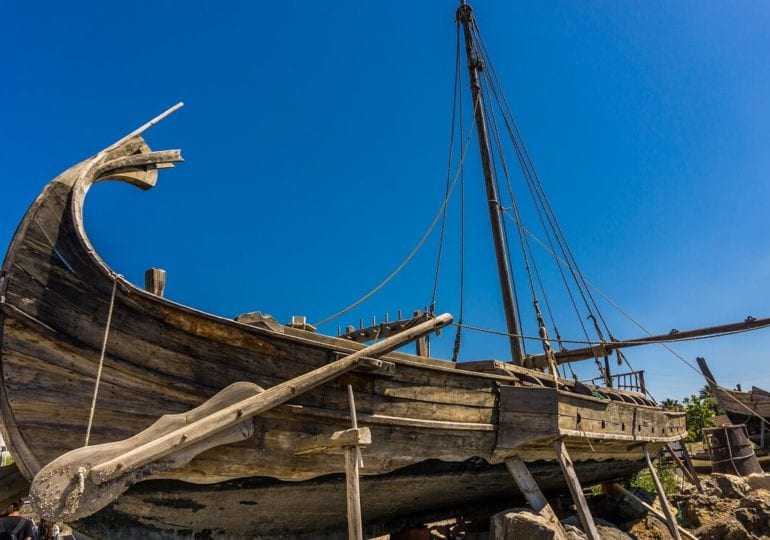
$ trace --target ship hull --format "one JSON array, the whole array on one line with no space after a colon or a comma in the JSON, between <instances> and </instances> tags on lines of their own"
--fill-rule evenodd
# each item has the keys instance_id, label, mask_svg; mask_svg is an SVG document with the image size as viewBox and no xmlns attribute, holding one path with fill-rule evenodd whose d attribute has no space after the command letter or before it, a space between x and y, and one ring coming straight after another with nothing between
<instances>
[{"instance_id":1,"label":"ship hull","mask_svg":"<svg viewBox=\"0 0 770 540\"><path fill-rule=\"evenodd\" d=\"M683 414L660 411L641 395L604 389L597 395L563 379L557 386L549 375L496 362L460 364L390 352L378 369L350 372L255 417L249 439L207 450L182 467L157 473L151 481L137 484L108 507L82 520L82 527L100 537L129 537L143 527L158 537L183 537L184 531L228 531L235 537L274 537L279 529L292 538L306 530L338 530L344 520L343 461L341 451L304 455L294 453L303 440L351 427L347 387L353 388L359 423L372 431L372 444L363 450L363 503L365 520L375 525L412 516L425 516L441 506L461 507L515 495L502 463L511 456L544 464L542 480L558 476L553 443L563 440L587 483L609 480L638 470L644 444L654 451L685 434ZM234 382L247 381L268 389L363 348L361 344L279 325L249 325L211 315L169 301L132 285L110 270L93 250L83 228L82 205L90 185L107 178L128 181L146 189L154 185L158 161L171 158L168 153L151 153L139 136L73 167L49 184L25 216L10 247L2 272L0 329L2 333L0 403L2 430L22 474L30 480L45 464L84 444L91 413L90 445L123 440L147 428L162 415L185 413ZM98 398L92 412L91 402L99 371Z\"/></svg>"},{"instance_id":2,"label":"ship hull","mask_svg":"<svg viewBox=\"0 0 770 540\"><path fill-rule=\"evenodd\" d=\"M244 479L213 485L195 485L174 481L150 481L137 484L109 507L74 524L77 530L95 538L119 537L123 539L149 540L197 538L203 537L243 539L342 539L347 538L346 508L344 478L339 475L295 483L288 483L265 478ZM526 504L504 466L492 466L478 459L462 463L427 461L392 473L362 478L361 491L365 536L372 537L453 517L484 519L503 509ZM583 462L576 464L578 476L586 486L611 477L624 478L640 469L642 462ZM544 493L561 493L567 489L558 464L540 461L529 464L529 468Z\"/></svg>"}]
</instances>

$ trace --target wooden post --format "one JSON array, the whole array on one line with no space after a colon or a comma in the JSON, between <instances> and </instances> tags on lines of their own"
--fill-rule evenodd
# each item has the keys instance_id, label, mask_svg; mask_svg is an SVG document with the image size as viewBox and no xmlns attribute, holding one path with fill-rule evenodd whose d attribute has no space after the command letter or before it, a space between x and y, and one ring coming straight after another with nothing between
<instances>
[{"instance_id":1,"label":"wooden post","mask_svg":"<svg viewBox=\"0 0 770 540\"><path fill-rule=\"evenodd\" d=\"M647 445L645 444L643 448L644 455L658 494L660 498L662 508L663 508L669 530L674 538L676 540L681 540L677 523L671 509L665 493L661 484L654 466L650 457Z\"/></svg>"},{"instance_id":2,"label":"wooden post","mask_svg":"<svg viewBox=\"0 0 770 540\"><path fill-rule=\"evenodd\" d=\"M518 456L514 456L505 460L505 464L507 468L521 492L525 497L534 511L547 519L553 528L555 535L555 540L565 540L568 538L566 532L558 518L544 496L542 492L523 461Z\"/></svg>"},{"instance_id":3,"label":"wooden post","mask_svg":"<svg viewBox=\"0 0 770 540\"><path fill-rule=\"evenodd\" d=\"M150 268L145 271L145 290L157 296L163 296L166 283L166 271L158 268Z\"/></svg>"},{"instance_id":4,"label":"wooden post","mask_svg":"<svg viewBox=\"0 0 770 540\"><path fill-rule=\"evenodd\" d=\"M348 532L350 540L363 540L361 507L360 502L359 471L359 461L356 451L358 447L349 447L344 447L346 478L347 504Z\"/></svg>"},{"instance_id":5,"label":"wooden post","mask_svg":"<svg viewBox=\"0 0 770 540\"><path fill-rule=\"evenodd\" d=\"M463 3L457 11L457 20L463 25L472 98L475 105L474 112L486 190L489 212L503 303L512 360L516 365L523 365L523 352L520 335L520 327L516 312L516 306L511 277L503 221L502 208L500 204L494 175L493 158L486 125L484 99L482 93L481 77L482 63L476 56L475 47L473 40L473 18L471 5Z\"/></svg>"},{"instance_id":6,"label":"wooden post","mask_svg":"<svg viewBox=\"0 0 770 540\"><path fill-rule=\"evenodd\" d=\"M573 464L562 439L558 439L554 443L555 452L574 502L578 511L584 531L590 540L601 540L601 539L589 509Z\"/></svg>"},{"instance_id":7,"label":"wooden post","mask_svg":"<svg viewBox=\"0 0 770 540\"><path fill-rule=\"evenodd\" d=\"M363 461L361 455L359 446L344 446L346 478L347 510L349 540L363 540L359 479L360 469L363 465ZM352 428L358 430L356 411L352 386L347 386L349 400Z\"/></svg>"},{"instance_id":8,"label":"wooden post","mask_svg":"<svg viewBox=\"0 0 770 540\"><path fill-rule=\"evenodd\" d=\"M679 444L682 454L685 463L694 479L694 483L698 492L703 492L701 484L690 455L684 440L680 440Z\"/></svg>"},{"instance_id":9,"label":"wooden post","mask_svg":"<svg viewBox=\"0 0 770 540\"><path fill-rule=\"evenodd\" d=\"M619 484L615 483L612 487L647 510L651 514L668 525L666 517L657 510L631 492L627 490ZM691 540L699 540L695 536L678 525L677 526L681 534Z\"/></svg>"},{"instance_id":10,"label":"wooden post","mask_svg":"<svg viewBox=\"0 0 770 540\"><path fill-rule=\"evenodd\" d=\"M682 461L677 454L671 443L667 443L666 448L668 452L678 466L689 480L695 485L697 490L701 492L700 482L694 470L692 470L684 463ZM683 448L683 443L679 445ZM683 449L683 456L685 451L684 449Z\"/></svg>"}]
</instances>

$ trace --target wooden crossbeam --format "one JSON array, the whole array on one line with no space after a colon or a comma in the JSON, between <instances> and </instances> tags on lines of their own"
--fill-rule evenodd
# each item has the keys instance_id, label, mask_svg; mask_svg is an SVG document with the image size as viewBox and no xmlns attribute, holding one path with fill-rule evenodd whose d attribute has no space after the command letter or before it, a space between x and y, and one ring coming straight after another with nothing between
<instances>
[{"instance_id":1,"label":"wooden crossbeam","mask_svg":"<svg viewBox=\"0 0 770 540\"><path fill-rule=\"evenodd\" d=\"M294 456L304 456L336 450L354 446L366 446L372 443L371 430L367 427L337 431L330 435L324 434L300 440L297 445L294 452Z\"/></svg>"}]
</instances>

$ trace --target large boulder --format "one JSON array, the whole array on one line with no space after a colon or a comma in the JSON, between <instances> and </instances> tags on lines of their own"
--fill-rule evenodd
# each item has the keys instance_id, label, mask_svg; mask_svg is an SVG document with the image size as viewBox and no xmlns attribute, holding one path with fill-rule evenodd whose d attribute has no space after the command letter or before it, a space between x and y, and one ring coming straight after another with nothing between
<instances>
[{"instance_id":1,"label":"large boulder","mask_svg":"<svg viewBox=\"0 0 770 540\"><path fill-rule=\"evenodd\" d=\"M659 519L649 515L632 523L625 524L622 528L633 538L637 540L674 540L670 532L667 525Z\"/></svg>"},{"instance_id":2,"label":"large boulder","mask_svg":"<svg viewBox=\"0 0 770 540\"><path fill-rule=\"evenodd\" d=\"M750 540L756 538L748 533L744 527L735 520L725 520L721 521L714 521L703 526L697 529L694 533L696 537L702 540Z\"/></svg>"},{"instance_id":3,"label":"large boulder","mask_svg":"<svg viewBox=\"0 0 770 540\"><path fill-rule=\"evenodd\" d=\"M749 485L752 490L765 490L770 491L770 474L766 473L754 473L744 478Z\"/></svg>"},{"instance_id":4,"label":"large boulder","mask_svg":"<svg viewBox=\"0 0 770 540\"><path fill-rule=\"evenodd\" d=\"M715 473L711 475L710 480L718 491L717 495L724 498L735 499L742 499L751 489L751 487L746 479L742 477L732 475ZM707 485L711 484L707 481Z\"/></svg>"},{"instance_id":5,"label":"large boulder","mask_svg":"<svg viewBox=\"0 0 770 540\"><path fill-rule=\"evenodd\" d=\"M594 521L598 532L602 540L631 540L630 536L611 523L602 519L594 518ZM580 521L579 516L574 515L562 520L562 523L565 527L570 526L583 531L582 524Z\"/></svg>"},{"instance_id":6,"label":"large boulder","mask_svg":"<svg viewBox=\"0 0 770 540\"><path fill-rule=\"evenodd\" d=\"M514 508L496 514L492 517L490 527L490 540L516 540L524 538L534 540L553 540L562 538L547 518L529 509L519 508Z\"/></svg>"}]
</instances>

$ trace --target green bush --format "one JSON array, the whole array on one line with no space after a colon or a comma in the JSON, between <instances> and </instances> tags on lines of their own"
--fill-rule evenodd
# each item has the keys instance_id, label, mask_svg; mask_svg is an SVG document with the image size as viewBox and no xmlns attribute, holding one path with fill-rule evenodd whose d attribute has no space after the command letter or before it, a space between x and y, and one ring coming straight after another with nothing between
<instances>
[{"instance_id":1,"label":"green bush","mask_svg":"<svg viewBox=\"0 0 770 540\"><path fill-rule=\"evenodd\" d=\"M672 494L678 490L680 480L670 463L665 459L659 459L656 466L656 471L663 489L666 494ZM630 487L643 489L652 494L657 493L652 475L647 467L635 475L628 483Z\"/></svg>"}]
</instances>

